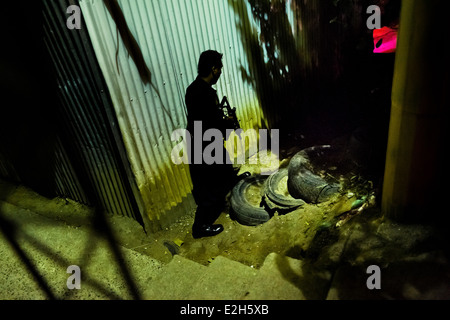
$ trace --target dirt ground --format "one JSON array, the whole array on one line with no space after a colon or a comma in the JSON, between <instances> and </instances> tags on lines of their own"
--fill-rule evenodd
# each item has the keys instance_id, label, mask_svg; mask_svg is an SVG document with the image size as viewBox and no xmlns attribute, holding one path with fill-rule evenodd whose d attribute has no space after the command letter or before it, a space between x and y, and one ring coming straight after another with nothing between
<instances>
[{"instance_id":1,"label":"dirt ground","mask_svg":"<svg viewBox=\"0 0 450 320\"><path fill-rule=\"evenodd\" d=\"M316 234L317 229L331 224L330 220L333 215L331 206L317 206L307 205L286 215L277 215L265 223L255 227L242 225L230 218L230 214L224 213L217 222L224 225L225 231L214 238L191 241L192 237L186 236L185 242L180 249L180 254L190 259L206 264L217 255L221 255L259 269L268 253L273 252L301 259L303 253L307 251Z\"/></svg>"},{"instance_id":2,"label":"dirt ground","mask_svg":"<svg viewBox=\"0 0 450 320\"><path fill-rule=\"evenodd\" d=\"M432 243L428 249L435 250L442 241L436 238L433 232L426 226L406 226L386 220L382 216L378 197L371 206L359 212L349 213L354 202L360 195L378 186L351 171L345 178L347 182L347 190L327 202L319 204L307 204L285 215L275 215L267 222L258 226L245 226L234 220L229 207L225 209L217 221L224 226L224 232L211 238L194 239L191 232L194 216L194 211L161 231L145 233L143 228L134 219L117 216L112 216L108 219L118 242L125 247L149 256L166 264L177 254L207 266L219 255L259 269L269 253L273 252L298 259L309 259L327 268L337 264L342 260L345 251L345 260L353 265L367 261L386 263L417 251L417 246ZM67 199L55 199L51 201L31 192L26 188L0 184L0 190L3 198L14 204L32 209L36 213L65 221L75 228L89 223L91 211L87 207ZM257 203L260 192L256 186L248 191L255 197L251 201ZM279 167L285 167L288 163L282 160ZM252 168L243 166L240 171L252 170ZM287 193L286 189L281 186L279 193ZM339 172L332 167L333 176Z\"/></svg>"},{"instance_id":3,"label":"dirt ground","mask_svg":"<svg viewBox=\"0 0 450 320\"><path fill-rule=\"evenodd\" d=\"M119 216L110 216L108 220L119 243L125 247L152 257L164 263L170 262L174 254L178 254L207 266L216 257L220 255L227 257L258 269L268 254L274 252L298 258L309 248L318 228L330 227L338 214L349 210L349 206L354 199L345 196L319 205L306 205L285 215L276 215L266 223L258 226L245 226L234 220L230 214L231 208L227 207L217 221L224 226L224 232L212 238L193 239L191 231L194 217L194 211L161 231L145 233L141 225L133 219ZM50 218L64 221L70 226L77 228L91 223L92 209L69 199L56 198L51 200L41 196L22 186L14 186L2 181L0 191L2 198L20 207L28 208L34 212ZM257 202L260 191L256 189L248 191L254 192L256 196L253 200ZM248 167L243 167L242 170L255 171Z\"/></svg>"},{"instance_id":4,"label":"dirt ground","mask_svg":"<svg viewBox=\"0 0 450 320\"><path fill-rule=\"evenodd\" d=\"M129 248L151 256L163 262L169 262L175 253L207 266L216 257L220 255L253 267L259 268L268 254L274 252L296 258L302 258L310 248L318 230L330 229L337 229L337 222L342 226L352 217L348 213L357 199L371 191L373 183L349 170L338 170L335 162L331 164L320 169L323 176L331 176L329 172L346 187L344 191L327 202L316 204L307 204L295 210L283 215L275 214L269 221L258 226L246 226L233 219L233 214L230 206L226 207L216 222L224 225L224 231L220 234L210 238L194 239L191 234L194 212L180 220L164 230L148 235L140 231L136 232L136 223L125 218L117 217L112 217L112 223L122 244ZM239 174L248 171L254 175L270 172L280 168L287 168L290 159L300 148L281 149L280 158L270 153L263 152L260 163L252 164L251 157L246 164L240 166ZM248 188L246 196L250 203L257 205L261 200L261 191L262 185L255 185ZM277 191L281 194L288 195L286 178L281 181ZM371 205L376 206L376 200Z\"/></svg>"},{"instance_id":5,"label":"dirt ground","mask_svg":"<svg viewBox=\"0 0 450 320\"><path fill-rule=\"evenodd\" d=\"M267 222L257 226L246 226L233 219L232 209L227 207L216 222L224 225L224 231L220 234L211 238L194 239L191 234L194 212L165 229L150 235L146 235L141 231L136 233L136 223L127 218L115 217L111 219L113 227L117 230L116 234L121 238L120 242L127 247L149 255L163 262L169 262L175 253L207 266L216 257L220 255L256 268L260 268L264 260L269 253L273 252L299 259L303 257L310 248L318 230L338 229L337 223L344 225L350 217L346 213L350 211L356 197L355 193L347 193L339 195L324 203L318 204L307 204L287 214L281 215L276 214ZM248 191L254 195L247 195L250 201L257 203L260 192L259 186L255 186Z\"/></svg>"},{"instance_id":6,"label":"dirt ground","mask_svg":"<svg viewBox=\"0 0 450 320\"><path fill-rule=\"evenodd\" d=\"M108 220L116 238L118 244L157 260L161 267L170 262L176 254L207 266L220 255L259 270L268 255L272 252L301 260L317 270L325 270L337 274L335 286L340 294L344 292L356 294L341 297L351 299L360 299L359 291L351 287L344 290L341 286L347 283L365 283L365 279L351 282L347 280L356 274L366 275L365 268L372 264L379 265L384 271L385 279L393 272L393 277L399 280L392 282L392 291L398 295L386 298L405 298L404 287L408 283L407 297L416 298L449 298L450 292L448 285L450 279L448 237L425 225L406 225L384 219L378 203L356 214L350 215L348 213L358 190L351 197L348 192L319 205L308 204L285 215L275 215L267 222L255 227L243 225L234 220L230 214L230 208L226 208L216 223L223 224L225 231L211 238L194 239L191 233L194 211L162 231L145 233L143 228L134 219L112 215ZM90 208L66 199L47 199L25 188L0 183L0 195L14 205L25 208L36 214L63 221L67 224L67 228L79 228L87 231L92 229L85 226L89 223L92 212ZM405 273L414 279L412 283ZM257 195L259 190L250 190Z\"/></svg>"},{"instance_id":7,"label":"dirt ground","mask_svg":"<svg viewBox=\"0 0 450 320\"><path fill-rule=\"evenodd\" d=\"M404 259L428 259L428 255L439 251L445 244L431 227L422 225L402 225L384 218L377 205L351 217L345 214L353 200L341 198L318 205L306 205L285 215L276 215L267 222L258 226L245 226L232 219L226 210L216 222L223 224L225 230L220 234L211 238L193 239L191 232L193 216L185 218L171 225L171 227L151 235L146 235L128 218L114 217L111 221L122 244L129 248L150 256L164 263L169 263L175 253L207 266L219 255L258 269L259 269L267 256L273 252L302 260L308 260L320 268L331 270L344 265L357 266L375 263L382 266Z\"/></svg>"},{"instance_id":8,"label":"dirt ground","mask_svg":"<svg viewBox=\"0 0 450 320\"><path fill-rule=\"evenodd\" d=\"M401 225L383 218L379 201L379 185L360 173L358 167L343 160L337 167L332 163L321 168L324 177L331 175L342 183L344 190L327 202L316 204L307 204L289 213L282 215L275 214L269 221L258 226L246 226L233 219L232 209L227 207L216 222L224 225L224 232L211 238L194 239L191 234L194 212L161 231L148 235L144 234L133 220L114 216L111 220L122 245L148 255L165 263L170 262L174 253L207 266L218 256L223 256L252 267L259 269L268 255L273 252L300 260L308 259L318 266L328 269L337 267L344 261L352 266L369 262L385 265L405 257L420 255L422 249L434 252L441 242L430 227L422 225ZM253 174L271 170L271 164L264 166L254 166L242 165L240 172L249 171ZM254 186L248 189L247 199L256 205L260 198L260 186ZM297 152L298 148L285 151L283 160L279 164L281 169L289 164L289 158ZM371 195L359 211L351 206L364 195ZM286 180L281 180L278 192L287 195Z\"/></svg>"}]
</instances>

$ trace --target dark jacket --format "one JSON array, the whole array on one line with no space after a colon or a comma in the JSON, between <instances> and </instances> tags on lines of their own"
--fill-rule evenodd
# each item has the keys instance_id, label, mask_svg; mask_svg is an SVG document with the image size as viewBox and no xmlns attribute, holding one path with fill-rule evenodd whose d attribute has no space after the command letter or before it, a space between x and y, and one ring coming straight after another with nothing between
<instances>
[{"instance_id":1,"label":"dark jacket","mask_svg":"<svg viewBox=\"0 0 450 320\"><path fill-rule=\"evenodd\" d=\"M188 114L187 117L188 122L187 127L192 136L194 132L194 121L202 121L202 134L207 130L212 128L219 129L225 138L225 131L228 125L227 121L223 119L223 113L220 107L220 103L216 91L207 83L199 77L187 88L185 99Z\"/></svg>"},{"instance_id":2,"label":"dark jacket","mask_svg":"<svg viewBox=\"0 0 450 320\"><path fill-rule=\"evenodd\" d=\"M220 103L216 91L207 83L198 76L197 79L187 88L185 99L188 114L187 117L187 129L191 135L191 139L192 143L202 141L203 133L209 129L218 129L222 132L222 136L225 137L227 127L232 128L227 120L223 120L223 113L220 107ZM226 163L227 152L223 146L224 159L222 164L193 164L193 152L191 156L190 172L194 188L193 193L197 203L202 199L214 196L217 198L223 197L232 185L235 178L235 173L232 165ZM198 138L194 138L194 121L202 121L202 137ZM203 150L210 142L203 142L202 149ZM194 150L192 145L190 151Z\"/></svg>"}]
</instances>

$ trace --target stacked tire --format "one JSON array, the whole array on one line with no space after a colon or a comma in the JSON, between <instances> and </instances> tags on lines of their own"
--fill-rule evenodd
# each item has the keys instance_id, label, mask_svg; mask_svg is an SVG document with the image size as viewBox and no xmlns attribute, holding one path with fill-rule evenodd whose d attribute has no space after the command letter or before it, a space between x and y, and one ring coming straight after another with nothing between
<instances>
[{"instance_id":1,"label":"stacked tire","mask_svg":"<svg viewBox=\"0 0 450 320\"><path fill-rule=\"evenodd\" d=\"M328 158L331 153L335 152L330 145L324 145L322 146L317 146L305 149L297 153L291 160L289 164L288 175L288 191L293 197L298 199L300 198L305 200L306 202L315 204L327 201L334 195L339 192L341 188L340 184L327 181L316 173L313 163L323 162Z\"/></svg>"},{"instance_id":2,"label":"stacked tire","mask_svg":"<svg viewBox=\"0 0 450 320\"><path fill-rule=\"evenodd\" d=\"M311 161L312 158L320 161L331 149L330 145L312 147L298 152L290 161L288 168L283 168L269 176L250 176L238 182L232 190L231 201L231 205L234 218L240 223L245 225L254 226L267 222L277 212L280 214L286 214L308 203L314 204L326 201L340 190L340 185L336 183L331 183L327 181L314 172L314 167ZM263 185L261 192L261 202L257 205L250 203L246 197L246 189L255 184ZM284 194L277 192L279 185L287 177L287 186L288 194Z\"/></svg>"}]
</instances>

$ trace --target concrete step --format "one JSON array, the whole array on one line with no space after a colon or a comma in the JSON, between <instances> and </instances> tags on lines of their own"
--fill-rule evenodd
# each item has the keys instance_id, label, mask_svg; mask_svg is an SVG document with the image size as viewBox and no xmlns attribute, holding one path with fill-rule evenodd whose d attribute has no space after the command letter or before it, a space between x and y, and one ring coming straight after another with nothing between
<instances>
[{"instance_id":1,"label":"concrete step","mask_svg":"<svg viewBox=\"0 0 450 320\"><path fill-rule=\"evenodd\" d=\"M331 273L317 270L302 261L274 253L270 253L266 259L261 269L258 270L221 256L216 257L209 266L204 266L183 257L175 255L172 261L163 268L159 276L152 280L144 295L144 299L169 300L295 300L321 300L326 298L331 283Z\"/></svg>"},{"instance_id":2,"label":"concrete step","mask_svg":"<svg viewBox=\"0 0 450 320\"><path fill-rule=\"evenodd\" d=\"M191 297L194 299L219 300L243 300L248 293L248 288L252 285L256 278L258 273L258 270L245 265L222 256L217 256L209 266L204 274L199 280L194 289Z\"/></svg>"},{"instance_id":3,"label":"concrete step","mask_svg":"<svg viewBox=\"0 0 450 320\"><path fill-rule=\"evenodd\" d=\"M273 253L267 256L262 268L258 270L221 256L216 257L208 267L177 255L166 265L150 257L128 249L120 247L124 263L128 268L142 298L158 300L181 300L206 299L219 300L260 299L320 299L326 296L329 275L320 274L301 261ZM78 227L37 214L33 211L0 200L1 218L17 227L14 237L41 277L47 284L57 299L132 299L129 288L119 267L117 257L112 253L109 243L87 226ZM47 297L20 258L16 254L4 236L0 234L0 254L3 258L0 270L0 299L46 299ZM69 290L66 284L69 275L66 270L69 265L78 265L81 270L81 290Z\"/></svg>"},{"instance_id":4,"label":"concrete step","mask_svg":"<svg viewBox=\"0 0 450 320\"><path fill-rule=\"evenodd\" d=\"M248 288L256 278L257 270L221 256L216 257L209 266L205 266L178 255L175 255L170 263L163 268L158 276L150 282L145 290L144 298L154 300L236 300L243 299L248 292Z\"/></svg>"},{"instance_id":5,"label":"concrete step","mask_svg":"<svg viewBox=\"0 0 450 320\"><path fill-rule=\"evenodd\" d=\"M26 255L41 280L48 286L56 299L130 299L134 298L119 266L117 258L113 253L108 242L93 231L86 228L77 228L58 221L41 216L29 210L20 208L6 202L0 201L0 214L6 230L10 230L22 253ZM42 287L24 263L23 257L19 256L5 235L0 232L0 254L2 261L0 271L0 299L45 299L49 298ZM137 287L142 290L160 271L162 264L156 260L129 249L119 247L122 256L123 262L128 268L132 278ZM71 275L67 273L67 268L72 265L80 267L81 279L81 289L69 289L66 282Z\"/></svg>"},{"instance_id":6,"label":"concrete step","mask_svg":"<svg viewBox=\"0 0 450 320\"><path fill-rule=\"evenodd\" d=\"M254 282L249 288L249 294L246 295L245 299L252 300L311 300L325 299L330 285L331 277L331 273L315 270L314 268L300 260L295 259L275 253L272 253L267 256L263 265L259 271Z\"/></svg>"},{"instance_id":7,"label":"concrete step","mask_svg":"<svg viewBox=\"0 0 450 320\"><path fill-rule=\"evenodd\" d=\"M207 267L178 255L175 255L172 259L151 282L147 283L143 293L143 298L149 300L187 300L192 299L193 291L194 287L207 271Z\"/></svg>"}]
</instances>

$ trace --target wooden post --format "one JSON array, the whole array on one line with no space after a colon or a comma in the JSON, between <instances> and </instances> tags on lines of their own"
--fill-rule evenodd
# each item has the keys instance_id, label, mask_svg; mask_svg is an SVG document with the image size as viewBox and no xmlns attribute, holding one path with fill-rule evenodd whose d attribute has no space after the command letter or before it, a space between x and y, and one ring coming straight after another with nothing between
<instances>
[{"instance_id":1,"label":"wooden post","mask_svg":"<svg viewBox=\"0 0 450 320\"><path fill-rule=\"evenodd\" d=\"M440 212L439 208L446 196L445 188L450 189L450 184L444 179L448 176L446 172L444 157L448 157L450 143L443 138L449 127L448 118L450 84L449 79L449 61L450 57L448 49L450 42L448 21L445 0L407 0L403 2L400 23L399 37L393 83L391 116L382 199L382 209L386 217L405 222L438 222L440 215L449 216L449 212Z\"/></svg>"}]
</instances>

